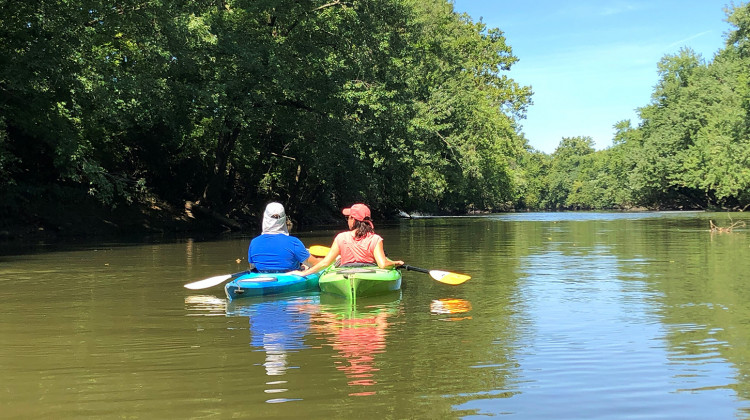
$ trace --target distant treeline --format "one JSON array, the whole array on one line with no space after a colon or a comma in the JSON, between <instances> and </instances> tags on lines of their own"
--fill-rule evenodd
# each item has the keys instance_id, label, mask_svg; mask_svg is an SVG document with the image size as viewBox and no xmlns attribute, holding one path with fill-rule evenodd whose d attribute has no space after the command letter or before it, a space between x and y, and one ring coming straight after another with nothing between
<instances>
[{"instance_id":1,"label":"distant treeline","mask_svg":"<svg viewBox=\"0 0 750 420\"><path fill-rule=\"evenodd\" d=\"M564 138L552 156L531 149L519 128L533 93L507 76L516 59L500 30L455 13L447 0L268 0L124 1L43 0L35 2L2 2L0 26L0 217L5 224L54 225L59 214L86 209L171 208L179 214L188 202L201 213L243 222L254 219L268 200L280 200L301 221L323 218L356 201L365 201L381 214L397 210L437 213L551 209L744 207L750 204L750 9L744 4L726 11L732 26L725 48L708 64L688 49L659 62L661 77L650 104L640 110L643 123L634 129L627 120L618 124L613 147L595 152L590 138Z\"/></svg>"},{"instance_id":2,"label":"distant treeline","mask_svg":"<svg viewBox=\"0 0 750 420\"><path fill-rule=\"evenodd\" d=\"M535 153L529 158L535 162L524 166L533 170L530 178L537 182L524 197L528 208L584 209L642 208L657 209L715 209L744 210L750 206L750 4L743 4L725 10L733 29L727 34L725 47L708 63L689 48L664 57L658 64L660 79L653 92L651 103L637 110L641 121L638 127L632 127L630 121L621 121L614 126L616 132L611 148L594 152L592 139L587 137L564 138L551 156Z\"/></svg>"}]
</instances>

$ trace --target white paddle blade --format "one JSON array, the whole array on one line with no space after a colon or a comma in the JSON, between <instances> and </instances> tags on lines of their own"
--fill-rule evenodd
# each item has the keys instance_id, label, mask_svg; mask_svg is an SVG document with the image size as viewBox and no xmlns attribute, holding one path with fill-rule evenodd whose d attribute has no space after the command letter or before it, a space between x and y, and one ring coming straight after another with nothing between
<instances>
[{"instance_id":1,"label":"white paddle blade","mask_svg":"<svg viewBox=\"0 0 750 420\"><path fill-rule=\"evenodd\" d=\"M432 278L443 283L451 285L458 285L464 283L472 277L467 275L449 272L437 270L430 270L429 273Z\"/></svg>"},{"instance_id":2,"label":"white paddle blade","mask_svg":"<svg viewBox=\"0 0 750 420\"><path fill-rule=\"evenodd\" d=\"M231 278L233 276L230 274L224 275L216 276L195 282L183 285L184 287L190 289L195 290L208 288L222 283Z\"/></svg>"}]
</instances>

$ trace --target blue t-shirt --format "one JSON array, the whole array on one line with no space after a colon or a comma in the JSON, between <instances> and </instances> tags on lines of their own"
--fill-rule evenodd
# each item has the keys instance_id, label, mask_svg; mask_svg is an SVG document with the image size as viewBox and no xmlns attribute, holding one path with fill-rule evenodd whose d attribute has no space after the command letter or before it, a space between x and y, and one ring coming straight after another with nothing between
<instances>
[{"instance_id":1,"label":"blue t-shirt","mask_svg":"<svg viewBox=\"0 0 750 420\"><path fill-rule=\"evenodd\" d=\"M282 234L262 234L251 241L248 250L248 262L254 264L257 271L266 271L283 272L300 269L300 264L309 258L310 254L300 240L295 237Z\"/></svg>"}]
</instances>

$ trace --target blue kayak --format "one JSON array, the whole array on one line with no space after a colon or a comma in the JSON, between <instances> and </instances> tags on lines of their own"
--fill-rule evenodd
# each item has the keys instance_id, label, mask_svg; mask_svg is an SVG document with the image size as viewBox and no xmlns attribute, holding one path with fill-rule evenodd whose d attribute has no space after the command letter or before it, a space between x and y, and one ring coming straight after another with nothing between
<instances>
[{"instance_id":1,"label":"blue kayak","mask_svg":"<svg viewBox=\"0 0 750 420\"><path fill-rule=\"evenodd\" d=\"M311 290L318 290L319 284L320 272L311 274L303 277L286 273L262 273L252 272L240 276L225 285L225 292L228 299L231 300L246 297L270 295Z\"/></svg>"}]
</instances>

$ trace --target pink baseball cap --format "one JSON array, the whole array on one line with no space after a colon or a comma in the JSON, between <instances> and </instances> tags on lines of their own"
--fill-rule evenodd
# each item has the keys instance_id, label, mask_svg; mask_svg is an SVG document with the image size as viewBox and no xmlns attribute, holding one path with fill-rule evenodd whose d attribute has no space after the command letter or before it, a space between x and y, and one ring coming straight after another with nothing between
<instances>
[{"instance_id":1,"label":"pink baseball cap","mask_svg":"<svg viewBox=\"0 0 750 420\"><path fill-rule=\"evenodd\" d=\"M346 216L350 216L359 221L363 221L367 218L371 217L371 213L369 208L364 204L359 203L353 205L349 208L343 209L342 213Z\"/></svg>"}]
</instances>

